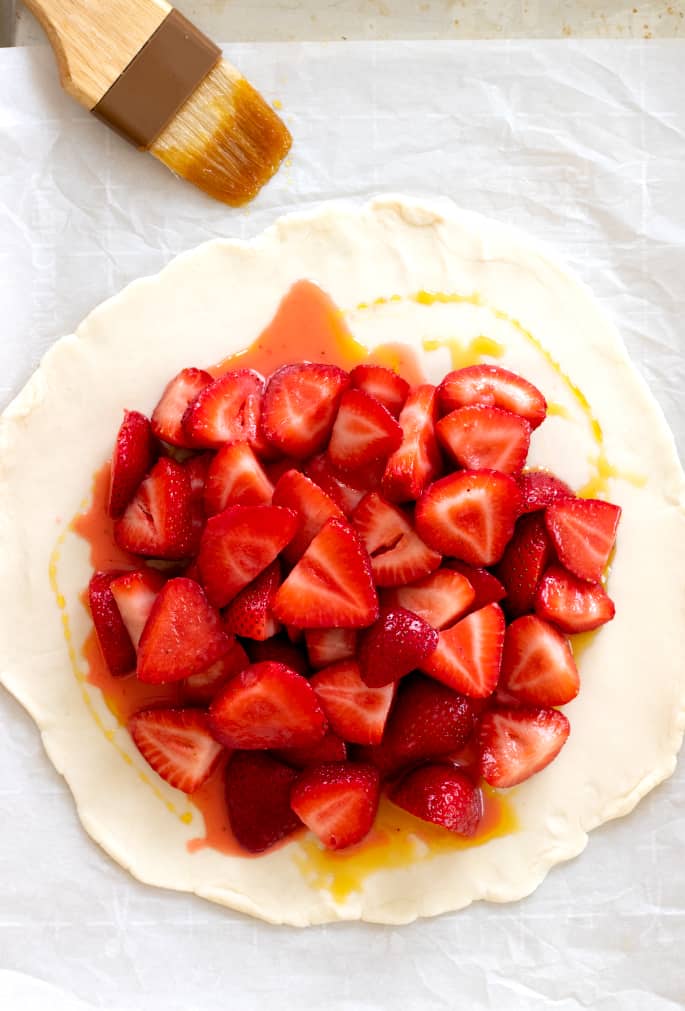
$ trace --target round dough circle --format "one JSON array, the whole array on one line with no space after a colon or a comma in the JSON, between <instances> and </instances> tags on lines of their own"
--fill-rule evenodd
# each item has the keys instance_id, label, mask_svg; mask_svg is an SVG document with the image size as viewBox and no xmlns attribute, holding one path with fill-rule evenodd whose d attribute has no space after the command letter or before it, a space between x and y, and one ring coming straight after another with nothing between
<instances>
[{"instance_id":1,"label":"round dough circle","mask_svg":"<svg viewBox=\"0 0 685 1011\"><path fill-rule=\"evenodd\" d=\"M190 892L273 922L304 925L346 918L398 924L464 907L474 900L511 901L532 892L553 865L581 853L591 828L630 811L641 797L673 772L685 725L685 482L672 439L659 408L627 357L623 344L584 286L532 240L497 223L441 203L387 196L360 208L339 203L282 219L252 242L212 241L174 260L159 274L133 284L92 312L74 334L58 341L3 416L0 428L0 546L5 572L0 603L0 639L5 645L1 679L39 724L48 754L72 790L84 828L109 854L143 882ZM343 902L311 884L298 863L298 841L257 859L232 858L208 848L189 854L185 843L198 835L198 812L189 825L178 814L193 811L186 798L147 772L124 728L119 727L96 690L79 683L71 668L90 621L77 597L90 576L86 546L72 538L53 556L57 536L82 505L92 475L109 456L123 406L149 414L167 380L185 365L209 365L250 344L272 317L287 288L303 277L318 283L346 313L352 332L364 343L464 341L486 334L503 346L502 364L521 371L561 406L533 438L533 462L550 467L578 487L585 482L596 445L577 398L520 329L525 327L586 397L604 433L604 449L617 474L608 483L608 497L624 509L609 585L618 616L598 634L580 658L581 694L566 709L573 729L568 744L551 767L511 792L520 829L481 845L373 873ZM50 577L50 560L57 561L72 635L71 659ZM446 350L420 351L429 378L438 379L451 367ZM426 305L413 296L422 290L478 297Z\"/></svg>"}]
</instances>

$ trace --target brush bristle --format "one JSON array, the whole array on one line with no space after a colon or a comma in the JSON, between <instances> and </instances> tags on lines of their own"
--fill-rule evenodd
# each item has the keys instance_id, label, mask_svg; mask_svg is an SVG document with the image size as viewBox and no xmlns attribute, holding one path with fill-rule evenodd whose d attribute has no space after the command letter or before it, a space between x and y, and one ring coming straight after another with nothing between
<instances>
[{"instance_id":1,"label":"brush bristle","mask_svg":"<svg viewBox=\"0 0 685 1011\"><path fill-rule=\"evenodd\" d=\"M215 198L235 207L250 201L277 170L291 145L291 136L283 122L247 80L225 61L221 61L203 81L151 147L151 153L173 171Z\"/></svg>"}]
</instances>

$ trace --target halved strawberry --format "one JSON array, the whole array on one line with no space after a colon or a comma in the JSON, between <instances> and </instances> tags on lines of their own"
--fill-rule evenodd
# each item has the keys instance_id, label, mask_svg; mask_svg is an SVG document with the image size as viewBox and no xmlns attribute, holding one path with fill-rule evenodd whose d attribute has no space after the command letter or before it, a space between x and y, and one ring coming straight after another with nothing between
<instances>
[{"instance_id":1,"label":"halved strawberry","mask_svg":"<svg viewBox=\"0 0 685 1011\"><path fill-rule=\"evenodd\" d=\"M268 754L249 752L236 752L227 765L225 775L226 801L230 824L233 834L240 845L250 853L260 853L270 848L299 829L302 823L290 806L290 791L298 775L296 770Z\"/></svg>"},{"instance_id":2,"label":"halved strawberry","mask_svg":"<svg viewBox=\"0 0 685 1011\"><path fill-rule=\"evenodd\" d=\"M554 557L554 552L547 531L543 514L535 512L523 516L517 521L513 536L506 548L497 569L497 575L506 589L507 594L503 604L507 616L511 619L532 611L534 607L536 589L544 572Z\"/></svg>"},{"instance_id":3,"label":"halved strawberry","mask_svg":"<svg viewBox=\"0 0 685 1011\"><path fill-rule=\"evenodd\" d=\"M192 547L192 520L191 491L189 477L183 466L168 458L160 458L143 481L121 517L114 522L114 538L119 547L139 555L167 559L178 559L188 555Z\"/></svg>"},{"instance_id":4,"label":"halved strawberry","mask_svg":"<svg viewBox=\"0 0 685 1011\"><path fill-rule=\"evenodd\" d=\"M493 693L499 677L504 637L505 623L501 608L496 604L489 604L440 633L437 649L419 665L423 671L457 691L473 698L485 698Z\"/></svg>"},{"instance_id":5,"label":"halved strawberry","mask_svg":"<svg viewBox=\"0 0 685 1011\"><path fill-rule=\"evenodd\" d=\"M268 443L287 455L300 459L305 458L320 451L328 440L342 395L349 384L349 375L337 366L305 362L300 364L285 365L273 372L267 384L262 405L261 430Z\"/></svg>"},{"instance_id":6,"label":"halved strawberry","mask_svg":"<svg viewBox=\"0 0 685 1011\"><path fill-rule=\"evenodd\" d=\"M441 555L427 546L414 531L406 515L376 492L370 492L361 501L352 515L352 521L359 532L371 559L374 581L379 586L398 586L411 582L432 572L440 565Z\"/></svg>"},{"instance_id":7,"label":"halved strawberry","mask_svg":"<svg viewBox=\"0 0 685 1011\"><path fill-rule=\"evenodd\" d=\"M391 684L418 667L434 652L438 643L438 632L415 613L399 607L384 610L375 624L361 633L357 655L362 680L372 688Z\"/></svg>"},{"instance_id":8,"label":"halved strawberry","mask_svg":"<svg viewBox=\"0 0 685 1011\"><path fill-rule=\"evenodd\" d=\"M326 730L326 718L314 690L306 679L282 664L267 661L251 665L232 679L213 701L209 711L209 723L212 734L226 747L250 750L293 747L308 747L320 741Z\"/></svg>"},{"instance_id":9,"label":"halved strawberry","mask_svg":"<svg viewBox=\"0 0 685 1011\"><path fill-rule=\"evenodd\" d=\"M475 834L483 816L483 795L465 773L452 765L441 763L425 765L408 773L390 792L390 798L395 804L419 818L440 826L463 837L470 837Z\"/></svg>"},{"instance_id":10,"label":"halved strawberry","mask_svg":"<svg viewBox=\"0 0 685 1011\"><path fill-rule=\"evenodd\" d=\"M198 561L202 581L211 602L218 607L223 607L268 566L292 538L297 530L297 516L289 509L267 505L255 506L235 505L208 519L201 538Z\"/></svg>"},{"instance_id":11,"label":"halved strawberry","mask_svg":"<svg viewBox=\"0 0 685 1011\"><path fill-rule=\"evenodd\" d=\"M342 661L318 672L311 678L310 683L317 695L333 731L346 741L361 744L376 744L380 742L394 696L395 684L372 688L362 681L358 664L354 661Z\"/></svg>"},{"instance_id":12,"label":"halved strawberry","mask_svg":"<svg viewBox=\"0 0 685 1011\"><path fill-rule=\"evenodd\" d=\"M262 376L250 368L228 371L205 386L188 406L183 418L183 428L191 445L218 449L226 443L246 441L254 445L257 438L264 382Z\"/></svg>"},{"instance_id":13,"label":"halved strawberry","mask_svg":"<svg viewBox=\"0 0 685 1011\"><path fill-rule=\"evenodd\" d=\"M333 732L329 730L319 742L307 748L287 748L276 751L276 757L292 766L299 768L330 762L346 761L347 757L347 744Z\"/></svg>"},{"instance_id":14,"label":"halved strawberry","mask_svg":"<svg viewBox=\"0 0 685 1011\"><path fill-rule=\"evenodd\" d=\"M357 629L345 628L329 628L327 629L308 629L305 633L305 641L310 664L313 668L318 669L345 660L353 658L356 652L357 636Z\"/></svg>"},{"instance_id":15,"label":"halved strawberry","mask_svg":"<svg viewBox=\"0 0 685 1011\"><path fill-rule=\"evenodd\" d=\"M89 606L100 650L110 673L115 677L131 673L136 667L136 652L111 590L111 585L114 580L124 574L119 571L112 572L95 572L89 583L88 592Z\"/></svg>"},{"instance_id":16,"label":"halved strawberry","mask_svg":"<svg viewBox=\"0 0 685 1011\"><path fill-rule=\"evenodd\" d=\"M481 364L463 368L448 374L441 383L438 392L441 413L445 414L465 406L480 405L498 407L525 418L534 430L545 418L547 406L544 396L537 388L520 376L498 366Z\"/></svg>"},{"instance_id":17,"label":"halved strawberry","mask_svg":"<svg viewBox=\"0 0 685 1011\"><path fill-rule=\"evenodd\" d=\"M613 548L621 512L621 508L603 500L575 498L561 501L549 506L545 512L545 522L560 561L569 571L583 579L593 582L599 582Z\"/></svg>"},{"instance_id":18,"label":"halved strawberry","mask_svg":"<svg viewBox=\"0 0 685 1011\"><path fill-rule=\"evenodd\" d=\"M331 434L327 452L333 465L344 470L353 470L380 461L384 461L401 445L403 434L399 424L378 400L361 390L348 389L342 396Z\"/></svg>"},{"instance_id":19,"label":"halved strawberry","mask_svg":"<svg viewBox=\"0 0 685 1011\"><path fill-rule=\"evenodd\" d=\"M278 633L279 625L273 614L272 607L274 598L281 581L281 568L277 558L251 583L241 591L236 596L229 604L224 616L227 631L240 636L263 641Z\"/></svg>"},{"instance_id":20,"label":"halved strawberry","mask_svg":"<svg viewBox=\"0 0 685 1011\"><path fill-rule=\"evenodd\" d=\"M459 573L467 579L473 588L475 595L474 599L468 608L468 612L475 612L490 603L498 603L506 597L506 589L498 579L490 572L486 568L474 566L456 559L449 559L445 563L448 568Z\"/></svg>"},{"instance_id":21,"label":"halved strawberry","mask_svg":"<svg viewBox=\"0 0 685 1011\"><path fill-rule=\"evenodd\" d=\"M288 561L294 564L299 560L315 536L319 532L326 521L331 517L344 518L341 510L331 498L313 481L297 470L291 469L279 479L273 492L273 504L289 508L298 515L298 530L290 543L284 550L284 555Z\"/></svg>"},{"instance_id":22,"label":"halved strawberry","mask_svg":"<svg viewBox=\"0 0 685 1011\"><path fill-rule=\"evenodd\" d=\"M569 486L554 475L544 470L528 470L521 473L517 479L522 495L522 502L521 513L528 513L544 509L548 506L562 500L575 497L573 491Z\"/></svg>"},{"instance_id":23,"label":"halved strawberry","mask_svg":"<svg viewBox=\"0 0 685 1011\"><path fill-rule=\"evenodd\" d=\"M370 831L378 808L380 788L378 771L372 766L349 762L325 764L308 768L300 775L291 792L291 806L297 815L327 848L337 850L359 843Z\"/></svg>"},{"instance_id":24,"label":"halved strawberry","mask_svg":"<svg viewBox=\"0 0 685 1011\"><path fill-rule=\"evenodd\" d=\"M163 574L153 569L148 568L118 575L110 584L110 588L133 645L137 649L142 633L157 595L164 583Z\"/></svg>"},{"instance_id":25,"label":"halved strawberry","mask_svg":"<svg viewBox=\"0 0 685 1011\"><path fill-rule=\"evenodd\" d=\"M203 783L207 780L216 767L223 750L209 733L205 713L195 709L158 708L141 711L132 716L128 722L128 729L137 748L156 773L172 786L191 795Z\"/></svg>"},{"instance_id":26,"label":"halved strawberry","mask_svg":"<svg viewBox=\"0 0 685 1011\"><path fill-rule=\"evenodd\" d=\"M417 533L431 547L445 555L452 555L473 565L488 566L498 561L512 535L520 507L520 494L517 484L510 476L489 470L470 471L466 470L454 473L433 483L423 494L417 503L415 521Z\"/></svg>"},{"instance_id":27,"label":"halved strawberry","mask_svg":"<svg viewBox=\"0 0 685 1011\"><path fill-rule=\"evenodd\" d=\"M400 682L395 703L388 719L382 743L378 747L361 749L360 756L376 765L384 775L392 775L400 769L425 759L447 755L462 749L471 736L474 726L474 706L470 700L438 682L418 674L411 674Z\"/></svg>"},{"instance_id":28,"label":"halved strawberry","mask_svg":"<svg viewBox=\"0 0 685 1011\"><path fill-rule=\"evenodd\" d=\"M417 615L434 628L439 630L452 624L465 614L475 600L475 592L468 579L459 572L448 569L439 569L429 575L408 585L387 590L382 598L385 607L401 607Z\"/></svg>"},{"instance_id":29,"label":"halved strawberry","mask_svg":"<svg viewBox=\"0 0 685 1011\"><path fill-rule=\"evenodd\" d=\"M579 677L569 640L552 626L535 615L525 615L512 622L506 629L499 688L514 695L518 700L531 705L551 707L563 705L575 698L579 690Z\"/></svg>"},{"instance_id":30,"label":"halved strawberry","mask_svg":"<svg viewBox=\"0 0 685 1011\"><path fill-rule=\"evenodd\" d=\"M212 382L212 376L204 370L194 368L185 368L168 383L152 415L151 424L153 433L161 440L175 446L190 447L194 445L182 425L183 417L188 406L206 386Z\"/></svg>"},{"instance_id":31,"label":"halved strawberry","mask_svg":"<svg viewBox=\"0 0 685 1011\"><path fill-rule=\"evenodd\" d=\"M486 468L514 475L523 467L529 450L531 427L525 419L501 408L477 405L470 405L451 412L437 422L436 431L439 441L460 466L469 469L479 469Z\"/></svg>"},{"instance_id":32,"label":"halved strawberry","mask_svg":"<svg viewBox=\"0 0 685 1011\"><path fill-rule=\"evenodd\" d=\"M344 522L334 518L328 520L310 544L305 553L278 590L273 607L275 616L283 622L300 628L363 627L370 625L378 616L378 599L373 584L370 560L356 532Z\"/></svg>"},{"instance_id":33,"label":"halved strawberry","mask_svg":"<svg viewBox=\"0 0 685 1011\"><path fill-rule=\"evenodd\" d=\"M358 504L364 496L364 491L354 487L343 480L333 467L325 454L319 454L308 461L304 468L304 473L330 497L346 516L350 516Z\"/></svg>"},{"instance_id":34,"label":"halved strawberry","mask_svg":"<svg viewBox=\"0 0 685 1011\"><path fill-rule=\"evenodd\" d=\"M393 417L398 418L410 391L410 386L403 378L389 368L369 363L364 363L355 367L350 374L350 381L352 388L362 390L377 399L390 413Z\"/></svg>"},{"instance_id":35,"label":"halved strawberry","mask_svg":"<svg viewBox=\"0 0 685 1011\"><path fill-rule=\"evenodd\" d=\"M309 676L311 672L309 665L301 647L293 643L280 634L263 641L254 640L246 644L253 663L260 663L266 661L271 661L285 665L303 676Z\"/></svg>"},{"instance_id":36,"label":"halved strawberry","mask_svg":"<svg viewBox=\"0 0 685 1011\"><path fill-rule=\"evenodd\" d=\"M382 483L382 490L385 497L394 502L404 502L418 498L426 486L441 472L442 460L435 433L435 423L437 419L437 391L431 384L415 387L409 394L399 416L399 424L403 433L402 444L388 459Z\"/></svg>"},{"instance_id":37,"label":"halved strawberry","mask_svg":"<svg viewBox=\"0 0 685 1011\"><path fill-rule=\"evenodd\" d=\"M545 573L536 591L535 610L539 616L557 626L561 631L571 634L593 630L613 619L615 612L614 603L599 583L590 583L569 572L561 566L553 565Z\"/></svg>"},{"instance_id":38,"label":"halved strawberry","mask_svg":"<svg viewBox=\"0 0 685 1011\"><path fill-rule=\"evenodd\" d=\"M156 597L140 639L136 672L139 679L152 685L178 681L206 669L226 653L230 645L230 640L223 628L220 616L208 601L201 587L191 579L179 577L167 581Z\"/></svg>"},{"instance_id":39,"label":"halved strawberry","mask_svg":"<svg viewBox=\"0 0 685 1011\"><path fill-rule=\"evenodd\" d=\"M153 442L150 423L146 417L138 412L125 410L124 418L117 435L111 463L110 484L107 511L110 516L116 518L122 514L148 471L153 459Z\"/></svg>"},{"instance_id":40,"label":"halved strawberry","mask_svg":"<svg viewBox=\"0 0 685 1011\"><path fill-rule=\"evenodd\" d=\"M252 449L246 441L226 444L214 456L208 470L204 493L204 507L208 516L217 514L231 505L259 505L271 503L274 489Z\"/></svg>"},{"instance_id":41,"label":"halved strawberry","mask_svg":"<svg viewBox=\"0 0 685 1011\"><path fill-rule=\"evenodd\" d=\"M482 777L492 786L499 788L513 787L545 768L558 754L568 737L570 726L567 717L557 710L548 708L502 708L498 707L485 713L481 720L479 732L480 770Z\"/></svg>"},{"instance_id":42,"label":"halved strawberry","mask_svg":"<svg viewBox=\"0 0 685 1011\"><path fill-rule=\"evenodd\" d=\"M227 683L230 678L244 670L250 664L250 660L242 645L234 638L230 643L226 653L205 670L190 676L185 679L183 684L184 696L190 702L207 705L211 702L220 689Z\"/></svg>"}]
</instances>

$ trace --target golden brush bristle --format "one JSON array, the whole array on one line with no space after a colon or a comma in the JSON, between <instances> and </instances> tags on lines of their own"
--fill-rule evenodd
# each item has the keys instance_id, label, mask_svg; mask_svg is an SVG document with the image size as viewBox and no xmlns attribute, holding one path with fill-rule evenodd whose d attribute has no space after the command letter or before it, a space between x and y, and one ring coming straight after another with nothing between
<instances>
[{"instance_id":1,"label":"golden brush bristle","mask_svg":"<svg viewBox=\"0 0 685 1011\"><path fill-rule=\"evenodd\" d=\"M250 201L277 170L291 146L291 136L285 125L257 91L227 61L221 61L203 81L151 147L151 153L173 171L215 198L235 207Z\"/></svg>"}]
</instances>

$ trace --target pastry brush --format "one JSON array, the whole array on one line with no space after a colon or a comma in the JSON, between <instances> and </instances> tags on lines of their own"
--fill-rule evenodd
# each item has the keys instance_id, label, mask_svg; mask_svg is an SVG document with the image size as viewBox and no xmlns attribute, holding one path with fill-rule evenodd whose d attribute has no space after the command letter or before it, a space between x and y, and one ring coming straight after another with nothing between
<instances>
[{"instance_id":1,"label":"pastry brush","mask_svg":"<svg viewBox=\"0 0 685 1011\"><path fill-rule=\"evenodd\" d=\"M62 86L75 99L144 152L148 151L173 171L217 199L237 207L250 200L277 170L292 142L287 128L266 101L231 64L221 58L221 50L164 0L24 0L43 26L57 59Z\"/></svg>"}]
</instances>

